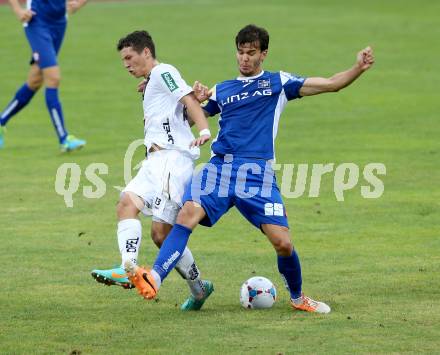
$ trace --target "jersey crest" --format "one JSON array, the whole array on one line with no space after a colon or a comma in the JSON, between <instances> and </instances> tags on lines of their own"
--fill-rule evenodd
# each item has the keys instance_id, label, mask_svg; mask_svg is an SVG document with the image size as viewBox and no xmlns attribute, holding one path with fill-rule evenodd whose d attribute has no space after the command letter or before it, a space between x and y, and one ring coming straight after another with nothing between
<instances>
[{"instance_id":1,"label":"jersey crest","mask_svg":"<svg viewBox=\"0 0 440 355\"><path fill-rule=\"evenodd\" d=\"M166 84L169 90L172 92L178 89L178 86L170 73L171 72L165 72L161 74L161 76Z\"/></svg>"}]
</instances>

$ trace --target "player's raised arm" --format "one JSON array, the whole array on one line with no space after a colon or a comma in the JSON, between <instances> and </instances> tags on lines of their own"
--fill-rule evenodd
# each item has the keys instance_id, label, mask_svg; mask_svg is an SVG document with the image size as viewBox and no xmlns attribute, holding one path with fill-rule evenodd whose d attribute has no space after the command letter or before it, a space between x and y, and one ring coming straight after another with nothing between
<instances>
[{"instance_id":1,"label":"player's raised arm","mask_svg":"<svg viewBox=\"0 0 440 355\"><path fill-rule=\"evenodd\" d=\"M69 14L73 14L76 12L87 3L88 0L68 0L67 5L67 9Z\"/></svg>"},{"instance_id":2,"label":"player's raised arm","mask_svg":"<svg viewBox=\"0 0 440 355\"><path fill-rule=\"evenodd\" d=\"M194 140L191 144L191 146L199 146L205 144L210 139L211 135L208 123L204 114L200 106L199 102L193 92L185 96L179 101L186 106L187 112L189 116L196 126L199 131L199 137Z\"/></svg>"},{"instance_id":3,"label":"player's raised arm","mask_svg":"<svg viewBox=\"0 0 440 355\"><path fill-rule=\"evenodd\" d=\"M29 22L36 13L32 10L23 8L20 4L18 0L8 0L11 7L14 12L19 20L24 23Z\"/></svg>"},{"instance_id":4,"label":"player's raised arm","mask_svg":"<svg viewBox=\"0 0 440 355\"><path fill-rule=\"evenodd\" d=\"M299 92L300 96L309 96L329 92L335 92L340 90L351 84L354 81L364 72L372 66L374 62L374 57L372 48L368 46L364 49L358 52L355 65L350 69L336 74L329 78L315 77L311 77L306 79Z\"/></svg>"}]
</instances>

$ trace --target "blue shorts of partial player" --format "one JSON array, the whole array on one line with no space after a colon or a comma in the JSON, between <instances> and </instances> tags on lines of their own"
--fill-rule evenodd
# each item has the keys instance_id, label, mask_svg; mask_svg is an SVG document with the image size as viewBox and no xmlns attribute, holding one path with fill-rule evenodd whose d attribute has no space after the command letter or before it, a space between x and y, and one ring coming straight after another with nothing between
<instances>
[{"instance_id":1,"label":"blue shorts of partial player","mask_svg":"<svg viewBox=\"0 0 440 355\"><path fill-rule=\"evenodd\" d=\"M211 227L234 205L240 212L251 224L260 229L262 224L273 224L288 227L287 216L272 166L271 162L260 159L234 157L230 155L221 156L215 155L193 178L191 182L187 187L182 202L193 201L202 206L206 214L205 218L200 221L201 225Z\"/></svg>"},{"instance_id":2,"label":"blue shorts of partial player","mask_svg":"<svg viewBox=\"0 0 440 355\"><path fill-rule=\"evenodd\" d=\"M37 14L32 19L24 28L26 36L32 50L32 56L30 64L37 64L41 70L58 65L57 57L63 41L67 25L67 21L62 21L50 23L39 19Z\"/></svg>"}]
</instances>

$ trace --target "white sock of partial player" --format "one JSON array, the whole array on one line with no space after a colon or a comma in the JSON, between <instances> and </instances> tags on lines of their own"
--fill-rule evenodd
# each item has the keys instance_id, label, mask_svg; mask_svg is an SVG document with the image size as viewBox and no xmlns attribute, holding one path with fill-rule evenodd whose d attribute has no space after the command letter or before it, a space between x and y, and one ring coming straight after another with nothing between
<instances>
[{"instance_id":1,"label":"white sock of partial player","mask_svg":"<svg viewBox=\"0 0 440 355\"><path fill-rule=\"evenodd\" d=\"M142 234L142 228L140 220L136 219L127 219L119 221L118 225L117 234L119 249L121 254L122 262L122 266L124 267L126 261L131 261L134 265L138 265L137 264L138 255L141 242Z\"/></svg>"},{"instance_id":2,"label":"white sock of partial player","mask_svg":"<svg viewBox=\"0 0 440 355\"><path fill-rule=\"evenodd\" d=\"M156 283L157 289L159 289L161 285L161 281L162 282L159 274L153 269L151 269L150 272L154 279Z\"/></svg>"},{"instance_id":3,"label":"white sock of partial player","mask_svg":"<svg viewBox=\"0 0 440 355\"><path fill-rule=\"evenodd\" d=\"M198 268L195 263L193 256L190 250L186 247L180 259L176 265L176 269L182 277L186 280L192 294L196 299L200 299L204 294L204 287L202 281L200 277L200 272Z\"/></svg>"}]
</instances>

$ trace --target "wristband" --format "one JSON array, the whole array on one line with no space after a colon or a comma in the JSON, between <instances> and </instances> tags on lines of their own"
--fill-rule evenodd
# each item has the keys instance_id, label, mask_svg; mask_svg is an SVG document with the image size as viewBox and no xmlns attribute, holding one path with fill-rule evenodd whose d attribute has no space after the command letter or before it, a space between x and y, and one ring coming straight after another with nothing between
<instances>
[{"instance_id":1,"label":"wristband","mask_svg":"<svg viewBox=\"0 0 440 355\"><path fill-rule=\"evenodd\" d=\"M201 136L206 135L211 136L211 132L210 132L209 128L206 128L204 129L199 132L199 136Z\"/></svg>"}]
</instances>

